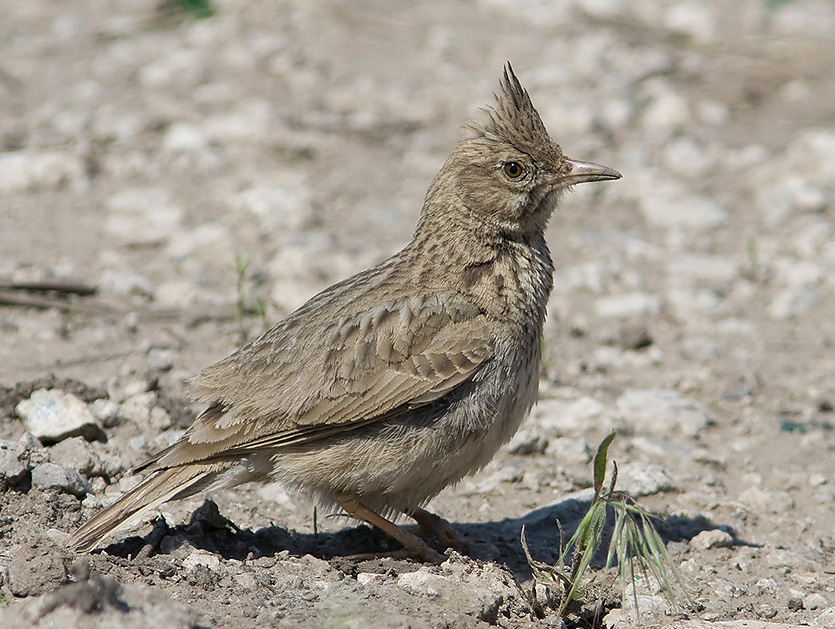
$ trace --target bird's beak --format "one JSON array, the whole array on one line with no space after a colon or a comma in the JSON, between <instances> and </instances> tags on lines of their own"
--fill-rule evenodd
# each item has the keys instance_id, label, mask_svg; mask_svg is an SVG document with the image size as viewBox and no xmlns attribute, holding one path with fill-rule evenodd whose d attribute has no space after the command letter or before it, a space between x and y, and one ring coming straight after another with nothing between
<instances>
[{"instance_id":1,"label":"bird's beak","mask_svg":"<svg viewBox=\"0 0 835 629\"><path fill-rule=\"evenodd\" d=\"M622 174L611 168L598 164L594 163L568 159L567 161L571 168L570 172L560 177L559 182L560 187L568 187L579 183L621 179Z\"/></svg>"}]
</instances>

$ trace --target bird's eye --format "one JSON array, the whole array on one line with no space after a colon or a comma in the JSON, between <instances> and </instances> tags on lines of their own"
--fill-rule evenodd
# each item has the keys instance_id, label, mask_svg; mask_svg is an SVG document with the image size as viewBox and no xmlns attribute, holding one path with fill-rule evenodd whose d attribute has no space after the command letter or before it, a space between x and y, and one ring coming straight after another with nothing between
<instances>
[{"instance_id":1,"label":"bird's eye","mask_svg":"<svg viewBox=\"0 0 835 629\"><path fill-rule=\"evenodd\" d=\"M514 161L509 161L511 162L506 162L503 166L503 171L508 178L512 179L517 179L522 176L524 172L524 168L519 163Z\"/></svg>"}]
</instances>

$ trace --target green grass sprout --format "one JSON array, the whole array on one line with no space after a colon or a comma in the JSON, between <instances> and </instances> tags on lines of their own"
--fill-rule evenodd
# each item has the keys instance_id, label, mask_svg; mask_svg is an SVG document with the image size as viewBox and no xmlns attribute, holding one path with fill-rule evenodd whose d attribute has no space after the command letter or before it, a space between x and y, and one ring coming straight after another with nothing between
<instances>
[{"instance_id":1,"label":"green grass sprout","mask_svg":"<svg viewBox=\"0 0 835 629\"><path fill-rule=\"evenodd\" d=\"M613 461L611 482L605 484L608 450L615 436L613 431L601 443L593 460L593 484L594 494L590 507L566 544L562 527L557 521L560 534L559 554L554 566L536 561L530 555L523 526L521 543L535 580L555 592L559 605L558 614L565 619L572 602L584 600L596 577L587 575L593 558L601 547L609 509L614 513L614 523L602 574L607 576L612 568L617 567L619 588L623 606L630 592L638 614L638 582L649 584L653 579L674 605L683 605L694 609L696 605L667 553L664 543L653 525L654 516L640 506L625 492L616 490L617 464Z\"/></svg>"}]
</instances>

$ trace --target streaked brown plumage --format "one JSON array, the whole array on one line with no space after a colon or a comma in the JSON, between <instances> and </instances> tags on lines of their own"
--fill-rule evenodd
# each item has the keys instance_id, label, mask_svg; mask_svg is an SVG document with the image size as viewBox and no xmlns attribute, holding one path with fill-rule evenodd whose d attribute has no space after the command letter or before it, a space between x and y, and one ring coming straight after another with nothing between
<instances>
[{"instance_id":1,"label":"streaked brown plumage","mask_svg":"<svg viewBox=\"0 0 835 629\"><path fill-rule=\"evenodd\" d=\"M204 371L196 379L196 397L208 406L180 440L140 467L151 475L117 502L95 516L72 536L69 546L88 551L129 517L169 500L252 480L272 480L313 493L322 501L378 526L403 544L405 554L432 561L441 557L421 540L383 517L404 511L449 543L455 534L421 507L448 485L483 467L513 434L537 398L540 341L554 270L543 232L562 191L576 183L620 178L620 174L610 168L567 159L551 137L508 63L495 106L467 124L468 136L459 142L429 188L413 240L395 256L323 291L260 337Z\"/></svg>"}]
</instances>

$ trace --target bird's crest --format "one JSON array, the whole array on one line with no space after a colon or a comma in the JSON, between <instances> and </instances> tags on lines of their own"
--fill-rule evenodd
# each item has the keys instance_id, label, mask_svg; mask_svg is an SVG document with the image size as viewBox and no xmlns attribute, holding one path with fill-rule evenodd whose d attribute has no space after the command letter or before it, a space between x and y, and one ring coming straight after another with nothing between
<instances>
[{"instance_id":1,"label":"bird's crest","mask_svg":"<svg viewBox=\"0 0 835 629\"><path fill-rule=\"evenodd\" d=\"M538 113L532 103L528 93L523 87L508 61L505 67L500 86L500 93L495 95L498 104L494 107L487 106L481 110L481 116L467 123L466 128L470 138L485 138L507 142L523 151L530 152L544 144L551 144L551 139Z\"/></svg>"}]
</instances>

